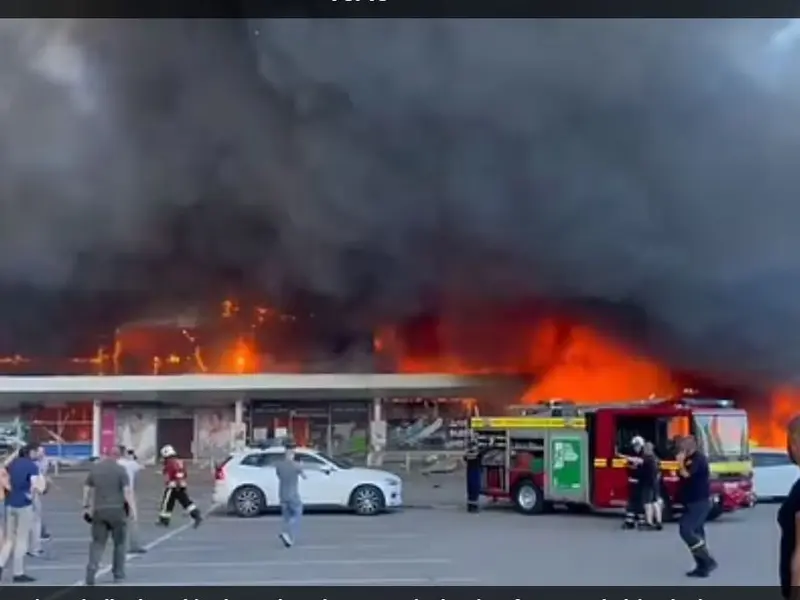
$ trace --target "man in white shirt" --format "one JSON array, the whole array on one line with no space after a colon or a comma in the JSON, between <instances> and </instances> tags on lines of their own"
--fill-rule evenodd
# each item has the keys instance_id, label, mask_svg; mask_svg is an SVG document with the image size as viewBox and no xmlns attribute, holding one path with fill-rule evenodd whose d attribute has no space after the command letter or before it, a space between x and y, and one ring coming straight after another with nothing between
<instances>
[{"instance_id":1,"label":"man in white shirt","mask_svg":"<svg viewBox=\"0 0 800 600\"><path fill-rule=\"evenodd\" d=\"M136 474L144 468L138 461L133 450L120 446L119 450L120 454L118 462L127 472L130 484L131 494L131 498L136 504L135 487ZM141 544L138 527L137 518L138 513L137 506L133 505L129 510L128 535L128 543L129 553L144 554L146 550Z\"/></svg>"}]
</instances>

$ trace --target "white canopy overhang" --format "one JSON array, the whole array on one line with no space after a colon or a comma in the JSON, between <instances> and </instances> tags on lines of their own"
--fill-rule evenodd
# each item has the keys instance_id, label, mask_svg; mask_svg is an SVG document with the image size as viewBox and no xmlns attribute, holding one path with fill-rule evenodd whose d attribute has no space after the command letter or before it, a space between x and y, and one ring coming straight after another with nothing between
<instances>
[{"instance_id":1,"label":"white canopy overhang","mask_svg":"<svg viewBox=\"0 0 800 600\"><path fill-rule=\"evenodd\" d=\"M266 374L220 375L201 374L197 375L123 376L94 376L0 377L0 400L7 402L64 402L82 400L107 400L117 402L167 402L232 401L238 399L279 399L283 400L324 399L367 399L385 397L480 397L486 394L502 394L510 399L516 398L525 386L524 378L496 376L464 376L445 374L404 375L392 374Z\"/></svg>"}]
</instances>

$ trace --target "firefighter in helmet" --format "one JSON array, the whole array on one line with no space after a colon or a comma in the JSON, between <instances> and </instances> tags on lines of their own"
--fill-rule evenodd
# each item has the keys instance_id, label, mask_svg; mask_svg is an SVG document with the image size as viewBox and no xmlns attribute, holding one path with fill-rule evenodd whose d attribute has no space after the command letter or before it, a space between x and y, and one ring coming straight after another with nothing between
<instances>
[{"instance_id":1,"label":"firefighter in helmet","mask_svg":"<svg viewBox=\"0 0 800 600\"><path fill-rule=\"evenodd\" d=\"M633 451L632 455L624 456L627 460L628 495L623 525L623 529L633 529L643 526L645 522L644 513L644 508L642 494L642 485L643 453L645 445L645 441L641 436L637 435L631 439L631 446Z\"/></svg>"},{"instance_id":2,"label":"firefighter in helmet","mask_svg":"<svg viewBox=\"0 0 800 600\"><path fill-rule=\"evenodd\" d=\"M172 513L177 502L186 510L194 521L195 527L199 526L202 520L199 510L189 497L187 487L187 473L183 461L177 456L177 452L171 445L167 444L161 448L160 455L163 460L163 472L165 483L165 487L162 499L158 521L158 525L166 527L170 524Z\"/></svg>"}]
</instances>

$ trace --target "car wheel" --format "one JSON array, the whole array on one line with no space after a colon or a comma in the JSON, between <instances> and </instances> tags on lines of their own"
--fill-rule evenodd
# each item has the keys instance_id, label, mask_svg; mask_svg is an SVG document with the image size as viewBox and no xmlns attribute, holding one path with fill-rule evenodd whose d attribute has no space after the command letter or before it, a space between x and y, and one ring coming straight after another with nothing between
<instances>
[{"instance_id":1,"label":"car wheel","mask_svg":"<svg viewBox=\"0 0 800 600\"><path fill-rule=\"evenodd\" d=\"M250 518L258 516L262 514L266 508L267 504L265 495L258 487L247 485L236 489L233 494L231 504L236 515L243 518Z\"/></svg>"},{"instance_id":2,"label":"car wheel","mask_svg":"<svg viewBox=\"0 0 800 600\"><path fill-rule=\"evenodd\" d=\"M384 510L385 506L385 498L383 492L377 487L373 485L360 485L353 490L350 498L349 505L356 514L364 516L369 516L378 514Z\"/></svg>"},{"instance_id":3,"label":"car wheel","mask_svg":"<svg viewBox=\"0 0 800 600\"><path fill-rule=\"evenodd\" d=\"M546 505L541 489L531 480L525 479L515 485L512 492L512 501L515 508L518 512L531 515L540 514L545 511Z\"/></svg>"}]
</instances>

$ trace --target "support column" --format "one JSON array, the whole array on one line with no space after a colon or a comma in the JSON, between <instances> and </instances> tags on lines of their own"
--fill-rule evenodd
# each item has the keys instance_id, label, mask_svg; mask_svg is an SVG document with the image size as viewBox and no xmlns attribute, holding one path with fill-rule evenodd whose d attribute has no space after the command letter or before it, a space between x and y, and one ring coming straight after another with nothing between
<instances>
[{"instance_id":1,"label":"support column","mask_svg":"<svg viewBox=\"0 0 800 600\"><path fill-rule=\"evenodd\" d=\"M381 466L386 445L386 423L383 417L383 411L382 409L383 399L374 397L372 405L370 425L369 429L370 435L370 449L367 458L367 462L369 466Z\"/></svg>"},{"instance_id":2,"label":"support column","mask_svg":"<svg viewBox=\"0 0 800 600\"><path fill-rule=\"evenodd\" d=\"M92 425L92 456L96 458L100 457L102 452L102 402L99 400L93 400Z\"/></svg>"},{"instance_id":3,"label":"support column","mask_svg":"<svg viewBox=\"0 0 800 600\"><path fill-rule=\"evenodd\" d=\"M243 450L246 444L246 426L244 418L245 403L243 398L239 398L235 400L234 409L234 417L232 437L234 449L232 450Z\"/></svg>"}]
</instances>

